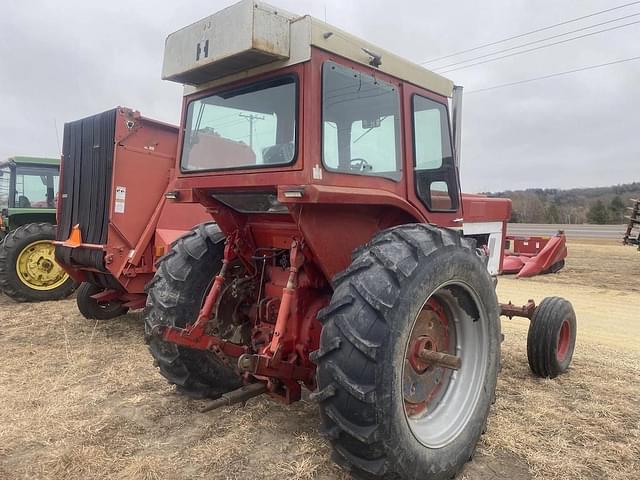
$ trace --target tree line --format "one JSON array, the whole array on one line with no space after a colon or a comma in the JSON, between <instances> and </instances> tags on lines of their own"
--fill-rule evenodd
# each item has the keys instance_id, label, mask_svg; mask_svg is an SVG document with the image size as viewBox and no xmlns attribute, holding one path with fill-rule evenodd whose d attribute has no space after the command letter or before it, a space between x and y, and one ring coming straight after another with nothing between
<instances>
[{"instance_id":1,"label":"tree line","mask_svg":"<svg viewBox=\"0 0 640 480\"><path fill-rule=\"evenodd\" d=\"M580 224L584 223L599 224L622 224L627 222L624 217L626 207L630 205L630 198L640 198L640 182L606 187L566 189L533 189L488 193L489 196L512 199L512 213L511 222L520 223Z\"/></svg>"}]
</instances>

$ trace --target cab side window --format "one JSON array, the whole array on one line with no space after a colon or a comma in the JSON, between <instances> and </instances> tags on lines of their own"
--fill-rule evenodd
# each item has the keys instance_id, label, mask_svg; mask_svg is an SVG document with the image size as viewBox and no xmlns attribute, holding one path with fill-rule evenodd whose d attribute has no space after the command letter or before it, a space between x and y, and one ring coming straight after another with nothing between
<instances>
[{"instance_id":1,"label":"cab side window","mask_svg":"<svg viewBox=\"0 0 640 480\"><path fill-rule=\"evenodd\" d=\"M449 124L447 110L444 105L418 95L413 95L412 102L414 151L415 188L418 196L430 211L450 211L457 210L459 203L457 176L449 130Z\"/></svg>"},{"instance_id":2,"label":"cab side window","mask_svg":"<svg viewBox=\"0 0 640 480\"><path fill-rule=\"evenodd\" d=\"M328 61L323 66L323 162L326 169L351 174L378 176L400 181L402 164L400 126L400 103L398 87L353 69Z\"/></svg>"}]
</instances>

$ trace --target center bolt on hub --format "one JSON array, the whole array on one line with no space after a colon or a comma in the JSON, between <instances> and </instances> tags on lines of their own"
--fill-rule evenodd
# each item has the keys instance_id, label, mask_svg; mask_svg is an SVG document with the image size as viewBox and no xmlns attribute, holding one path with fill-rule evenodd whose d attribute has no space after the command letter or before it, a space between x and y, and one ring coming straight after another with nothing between
<instances>
[{"instance_id":1,"label":"center bolt on hub","mask_svg":"<svg viewBox=\"0 0 640 480\"><path fill-rule=\"evenodd\" d=\"M419 338L415 341L411 350L411 354L409 361L416 372L421 373L427 370L430 366L434 366L457 370L461 367L461 357L443 352L438 352L435 348L434 342L429 337L425 336Z\"/></svg>"}]
</instances>

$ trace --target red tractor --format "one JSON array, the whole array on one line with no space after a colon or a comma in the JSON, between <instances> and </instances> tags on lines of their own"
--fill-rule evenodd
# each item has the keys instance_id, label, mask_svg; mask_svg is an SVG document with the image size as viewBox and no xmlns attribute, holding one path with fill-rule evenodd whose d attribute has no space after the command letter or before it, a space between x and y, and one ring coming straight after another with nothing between
<instances>
[{"instance_id":1,"label":"red tractor","mask_svg":"<svg viewBox=\"0 0 640 480\"><path fill-rule=\"evenodd\" d=\"M160 373L180 390L195 397L213 399L203 410L240 402L263 393L285 403L297 401L304 386L320 406L324 430L335 451L335 458L358 478L447 479L456 474L472 454L485 425L494 396L500 360L500 315L529 317L528 360L534 374L552 378L568 369L575 343L576 317L569 301L555 297L521 307L497 302L494 278L501 270L510 200L460 194L459 165L462 90L447 79L311 17L294 15L255 1L243 1L168 36L162 77L186 85L177 151L177 169L159 210L188 206L206 209L209 220L172 242L168 250L152 250L145 256L138 247L110 252L124 267L108 268L110 241L88 239L92 222L77 218L82 234L76 252L89 252L92 241L100 253L91 271L105 278L152 271L154 258L164 252L146 289L145 336ZM98 202L84 204L99 210L125 196L114 180ZM124 180L147 178L156 170L154 164L134 164ZM159 226L141 216L137 224L144 238L158 237ZM74 216L59 240L73 248ZM110 140L113 134L97 125L91 134ZM122 281L103 287L127 296ZM166 216L168 226L183 219L175 212ZM127 211L135 213L126 188ZM67 180L67 166L63 164L63 185ZM108 238L122 234L120 226Z\"/></svg>"}]
</instances>

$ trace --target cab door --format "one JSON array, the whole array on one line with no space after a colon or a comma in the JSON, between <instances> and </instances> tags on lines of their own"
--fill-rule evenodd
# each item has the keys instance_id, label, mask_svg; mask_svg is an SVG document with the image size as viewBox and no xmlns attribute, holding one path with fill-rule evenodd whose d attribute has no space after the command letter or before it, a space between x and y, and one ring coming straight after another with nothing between
<instances>
[{"instance_id":1,"label":"cab door","mask_svg":"<svg viewBox=\"0 0 640 480\"><path fill-rule=\"evenodd\" d=\"M406 85L403 98L405 117L405 153L408 200L425 215L430 223L445 226L460 226L454 220L459 219L462 215L459 181L459 173L455 163L449 117L447 98L410 85Z\"/></svg>"}]
</instances>

